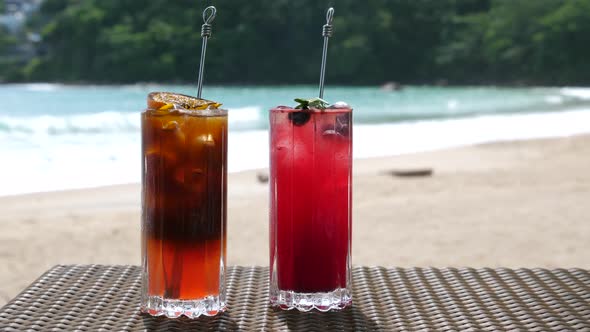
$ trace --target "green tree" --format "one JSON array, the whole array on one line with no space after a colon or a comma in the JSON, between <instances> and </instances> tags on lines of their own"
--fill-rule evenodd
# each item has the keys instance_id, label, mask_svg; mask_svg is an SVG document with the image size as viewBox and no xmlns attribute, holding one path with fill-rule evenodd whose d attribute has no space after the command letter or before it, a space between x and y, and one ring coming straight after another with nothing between
<instances>
[{"instance_id":1,"label":"green tree","mask_svg":"<svg viewBox=\"0 0 590 332\"><path fill-rule=\"evenodd\" d=\"M325 11L329 5L335 6L334 35L330 40L327 79L332 84L377 84L392 80L404 83L421 83L447 79L452 83L499 83L584 84L590 81L588 63L590 45L587 41L590 21L590 0L368 0L331 0L325 3L309 0L204 1L197 3L191 0L164 1L110 0L45 0L38 15L30 18L30 29L41 31L43 39L40 49L40 56L32 60L22 72L25 80L116 82L157 81L178 82L195 82L200 52L201 11L208 5L214 4L218 9L207 59L207 83L234 83L281 84L314 83L318 80L322 44L321 27L325 22Z\"/></svg>"},{"instance_id":2,"label":"green tree","mask_svg":"<svg viewBox=\"0 0 590 332\"><path fill-rule=\"evenodd\" d=\"M590 0L568 0L556 10L544 15L540 21L541 29L532 37L536 54L532 69L538 78L549 76L558 84L585 83L590 82L590 44L589 40L590 32Z\"/></svg>"},{"instance_id":3,"label":"green tree","mask_svg":"<svg viewBox=\"0 0 590 332\"><path fill-rule=\"evenodd\" d=\"M453 21L453 29L448 43L441 45L437 53L436 63L453 80L465 81L514 82L547 84L586 83L590 80L590 71L586 60L590 51L590 44L587 40L590 24L590 0L545 0L525 1L495 0L489 11L455 17Z\"/></svg>"},{"instance_id":4,"label":"green tree","mask_svg":"<svg viewBox=\"0 0 590 332\"><path fill-rule=\"evenodd\" d=\"M18 74L19 68L19 60L15 53L15 48L17 45L17 38L9 33L4 27L0 27L0 81L9 80L13 79Z\"/></svg>"}]
</instances>

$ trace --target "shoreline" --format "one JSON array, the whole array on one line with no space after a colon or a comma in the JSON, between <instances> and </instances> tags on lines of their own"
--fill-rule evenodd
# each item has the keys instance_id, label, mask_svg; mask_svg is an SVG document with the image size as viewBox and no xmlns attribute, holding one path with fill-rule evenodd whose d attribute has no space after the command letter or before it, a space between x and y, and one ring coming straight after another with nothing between
<instances>
[{"instance_id":1,"label":"shoreline","mask_svg":"<svg viewBox=\"0 0 590 332\"><path fill-rule=\"evenodd\" d=\"M0 92L20 98L7 98L8 103L5 108L22 107L15 101L21 98L31 99L31 104L47 104L47 110L26 106L20 113L4 112L0 119L0 137L6 141L1 150L10 157L3 161L3 171L0 175L0 196L11 196L22 193L96 187L140 181L140 133L139 110L143 108L146 88L71 88L45 84L37 87L6 87ZM547 91L517 90L508 89L504 92L494 89L458 89L411 88L400 94L384 92L373 88L352 90L333 88L333 100L352 98L349 102L360 106L355 112L354 139L354 158L392 156L497 141L565 136L590 132L590 88L570 89L551 88ZM224 99L226 105L234 111L229 118L228 164L230 172L268 167L268 121L265 103L273 105L288 100L287 95L307 95L312 89L302 88L268 90L247 88L235 90L212 87L211 95ZM189 86L173 88L180 92L191 93Z\"/></svg>"},{"instance_id":2,"label":"shoreline","mask_svg":"<svg viewBox=\"0 0 590 332\"><path fill-rule=\"evenodd\" d=\"M590 110L575 109L558 112L480 115L476 117L413 121L394 123L367 124L363 123L355 125L354 161L372 158L395 158L407 155L473 147L479 145L536 140L551 139L582 135L590 135ZM22 168L21 162L5 163L7 171L5 176L0 178L4 184L4 188L0 188L0 198L39 193L46 193L90 189L139 183L128 179L134 178L140 161L129 157L129 149L138 150L137 138L133 136L134 144L127 142L124 150L119 151L117 162L101 164L102 172L100 177L91 176L86 171L98 166L87 164L69 165L69 171L64 171L47 162L47 156L39 158L44 153L34 154L33 159L26 161L28 167L33 167L25 176L18 173ZM262 129L230 132L229 137L229 174L261 170L268 167L268 132ZM84 179L86 183L80 186L70 184L68 178ZM125 174L122 179L114 180L106 174ZM94 151L84 155L90 159L95 153L104 154L110 151ZM38 191L30 191L33 183L42 189ZM389 140L390 144L374 144L385 139ZM252 142L257 142L258 149L252 149ZM7 176L16 172L17 176ZM528 130L515 130L528 127ZM70 173L75 171L75 177ZM14 190L15 186L21 190Z\"/></svg>"},{"instance_id":3,"label":"shoreline","mask_svg":"<svg viewBox=\"0 0 590 332\"><path fill-rule=\"evenodd\" d=\"M353 186L353 265L403 266L538 267L548 268L569 267L590 268L590 232L588 199L590 194L590 134L567 137L490 143L389 157L355 159ZM140 264L140 185L131 184L0 197L0 265L6 267L0 277L0 305L4 304L54 264ZM257 181L256 176L259 170L230 173L228 183L228 265L268 265L268 186ZM431 177L395 177L386 173L394 169L410 169L431 168L434 172Z\"/></svg>"}]
</instances>

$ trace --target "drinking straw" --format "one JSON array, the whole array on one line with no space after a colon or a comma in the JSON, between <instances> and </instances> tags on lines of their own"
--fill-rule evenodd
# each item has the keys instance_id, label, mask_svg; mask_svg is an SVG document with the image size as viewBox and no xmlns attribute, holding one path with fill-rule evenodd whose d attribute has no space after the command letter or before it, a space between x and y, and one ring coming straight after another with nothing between
<instances>
[{"instance_id":1,"label":"drinking straw","mask_svg":"<svg viewBox=\"0 0 590 332\"><path fill-rule=\"evenodd\" d=\"M169 271L164 271L164 282L165 286L164 295L165 298L176 298L180 297L180 289L182 278L182 269L183 267L182 262L183 258L178 248L176 248L173 256L172 271L170 271L170 281L167 277ZM203 17L204 23L201 30L202 46L199 71L198 76L198 89L197 98L201 99L206 50L207 42L212 32L211 22L215 19L216 13L216 8L213 6L208 6L203 12Z\"/></svg>"},{"instance_id":2,"label":"drinking straw","mask_svg":"<svg viewBox=\"0 0 590 332\"><path fill-rule=\"evenodd\" d=\"M216 15L216 8L213 6L208 6L203 12L203 17L204 23L201 30L202 44L200 63L198 77L198 87L197 98L201 99L203 81L204 67L206 51L208 38L212 35L212 29L211 22L215 19Z\"/></svg>"},{"instance_id":3,"label":"drinking straw","mask_svg":"<svg viewBox=\"0 0 590 332\"><path fill-rule=\"evenodd\" d=\"M334 8L330 7L327 11L326 16L326 21L327 21L325 25L323 25L322 34L324 38L322 59L321 66L320 78L319 93L319 98L322 99L323 97L324 85L326 64L327 52L329 37L331 37L333 33L333 29L332 24L334 13Z\"/></svg>"}]
</instances>

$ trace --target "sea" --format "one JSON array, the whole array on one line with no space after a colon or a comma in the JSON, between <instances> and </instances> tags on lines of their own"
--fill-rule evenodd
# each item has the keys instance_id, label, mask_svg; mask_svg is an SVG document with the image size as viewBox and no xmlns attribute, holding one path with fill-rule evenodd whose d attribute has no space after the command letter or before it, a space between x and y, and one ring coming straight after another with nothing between
<instances>
[{"instance_id":1,"label":"sea","mask_svg":"<svg viewBox=\"0 0 590 332\"><path fill-rule=\"evenodd\" d=\"M108 86L44 84L30 84L0 85L0 196L140 182L140 112L145 108L147 93L154 91L168 91L196 95L196 87L191 85L168 85L146 84ZM389 91L376 87L344 87L326 86L324 98L330 102L344 101L353 107L354 135L354 159L413 153L488 142L566 136L590 132L590 88L523 88L407 86L398 91ZM205 86L202 97L221 102L229 112L229 148L228 167L230 172L268 167L268 109L278 105L295 105L294 98L311 98L317 95L317 86Z\"/></svg>"}]
</instances>

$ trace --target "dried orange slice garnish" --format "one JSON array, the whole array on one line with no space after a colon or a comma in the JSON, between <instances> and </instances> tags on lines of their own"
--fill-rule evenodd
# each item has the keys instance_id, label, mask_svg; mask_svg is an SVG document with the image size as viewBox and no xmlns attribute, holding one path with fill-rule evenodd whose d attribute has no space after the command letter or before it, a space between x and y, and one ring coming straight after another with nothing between
<instances>
[{"instance_id":1,"label":"dried orange slice garnish","mask_svg":"<svg viewBox=\"0 0 590 332\"><path fill-rule=\"evenodd\" d=\"M175 93L165 92L153 92L148 95L147 102L148 108L156 110L168 110L176 107L188 110L203 110L209 108L217 108L223 104L212 101Z\"/></svg>"}]
</instances>

